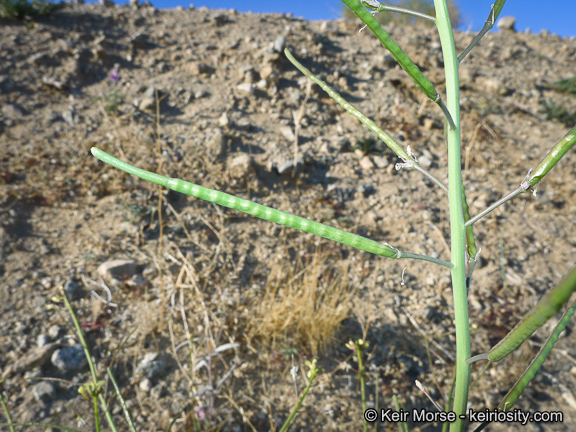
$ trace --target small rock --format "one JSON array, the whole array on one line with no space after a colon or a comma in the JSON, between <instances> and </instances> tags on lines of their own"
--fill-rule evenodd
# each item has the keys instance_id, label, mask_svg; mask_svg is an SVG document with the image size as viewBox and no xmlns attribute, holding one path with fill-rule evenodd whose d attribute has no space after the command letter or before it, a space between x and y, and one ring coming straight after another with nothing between
<instances>
[{"instance_id":1,"label":"small rock","mask_svg":"<svg viewBox=\"0 0 576 432\"><path fill-rule=\"evenodd\" d=\"M254 93L254 85L251 83L242 83L237 86L237 89L251 94Z\"/></svg>"},{"instance_id":2,"label":"small rock","mask_svg":"<svg viewBox=\"0 0 576 432\"><path fill-rule=\"evenodd\" d=\"M141 380L139 384L139 386L140 390L146 393L149 393L152 388L152 383L150 379L146 378L142 380Z\"/></svg>"},{"instance_id":3,"label":"small rock","mask_svg":"<svg viewBox=\"0 0 576 432\"><path fill-rule=\"evenodd\" d=\"M57 388L54 382L46 381L41 381L33 387L33 393L36 400L45 404L49 404L55 397L57 392Z\"/></svg>"},{"instance_id":4,"label":"small rock","mask_svg":"<svg viewBox=\"0 0 576 432\"><path fill-rule=\"evenodd\" d=\"M2 375L3 378L35 368L44 365L58 348L62 345L55 342L31 349L6 368Z\"/></svg>"},{"instance_id":5,"label":"small rock","mask_svg":"<svg viewBox=\"0 0 576 432\"><path fill-rule=\"evenodd\" d=\"M37 339L37 343L38 347L42 347L50 343L51 339L49 335L44 334L40 334Z\"/></svg>"},{"instance_id":6,"label":"small rock","mask_svg":"<svg viewBox=\"0 0 576 432\"><path fill-rule=\"evenodd\" d=\"M221 129L216 129L211 136L207 139L206 144L207 150L209 155L214 158L218 158L222 157L225 153L227 148L226 136Z\"/></svg>"},{"instance_id":7,"label":"small rock","mask_svg":"<svg viewBox=\"0 0 576 432\"><path fill-rule=\"evenodd\" d=\"M24 114L21 109L17 106L13 104L4 104L3 108L2 109L2 113L8 118L12 120L15 120L20 119L24 117Z\"/></svg>"},{"instance_id":8,"label":"small rock","mask_svg":"<svg viewBox=\"0 0 576 432\"><path fill-rule=\"evenodd\" d=\"M107 261L103 263L98 267L97 272L99 275L105 278L114 278L119 279L124 276L130 277L135 274L136 270L136 262L129 260L120 260L113 260Z\"/></svg>"},{"instance_id":9,"label":"small rock","mask_svg":"<svg viewBox=\"0 0 576 432\"><path fill-rule=\"evenodd\" d=\"M240 154L232 159L229 165L229 173L231 177L239 179L244 178L251 173L252 162L252 158L247 154Z\"/></svg>"},{"instance_id":10,"label":"small rock","mask_svg":"<svg viewBox=\"0 0 576 432\"><path fill-rule=\"evenodd\" d=\"M60 326L56 325L53 325L49 328L48 333L48 334L52 340L57 340L60 334L61 330Z\"/></svg>"},{"instance_id":11,"label":"small rock","mask_svg":"<svg viewBox=\"0 0 576 432\"><path fill-rule=\"evenodd\" d=\"M370 159L368 156L364 156L360 161L360 165L362 169L367 171L370 170L374 169L374 164Z\"/></svg>"},{"instance_id":12,"label":"small rock","mask_svg":"<svg viewBox=\"0 0 576 432\"><path fill-rule=\"evenodd\" d=\"M62 115L62 117L67 124L72 128L75 126L75 122L73 110L67 110L69 111L65 111Z\"/></svg>"},{"instance_id":13,"label":"small rock","mask_svg":"<svg viewBox=\"0 0 576 432\"><path fill-rule=\"evenodd\" d=\"M148 110L154 108L155 106L155 99L153 98L144 97L142 100L138 101L137 105L136 103L135 105L142 111Z\"/></svg>"},{"instance_id":14,"label":"small rock","mask_svg":"<svg viewBox=\"0 0 576 432\"><path fill-rule=\"evenodd\" d=\"M62 371L76 371L84 367L87 362L82 344L77 344L72 346L68 346L57 350L51 355L51 363L56 367Z\"/></svg>"},{"instance_id":15,"label":"small rock","mask_svg":"<svg viewBox=\"0 0 576 432\"><path fill-rule=\"evenodd\" d=\"M77 299L80 292L80 285L76 282L72 280L70 280L65 283L64 287L64 291L69 300L73 301Z\"/></svg>"},{"instance_id":16,"label":"small rock","mask_svg":"<svg viewBox=\"0 0 576 432\"><path fill-rule=\"evenodd\" d=\"M164 370L165 366L165 361L162 356L156 353L147 353L141 361L135 372L145 378L151 379L160 374Z\"/></svg>"},{"instance_id":17,"label":"small rock","mask_svg":"<svg viewBox=\"0 0 576 432\"><path fill-rule=\"evenodd\" d=\"M286 126L281 126L280 128L280 132L284 138L285 138L289 141L294 141L295 137L294 131L292 127Z\"/></svg>"},{"instance_id":18,"label":"small rock","mask_svg":"<svg viewBox=\"0 0 576 432\"><path fill-rule=\"evenodd\" d=\"M273 51L279 53L283 53L286 46L286 40L287 40L286 36L282 35L278 36L274 42L273 47Z\"/></svg>"},{"instance_id":19,"label":"small rock","mask_svg":"<svg viewBox=\"0 0 576 432\"><path fill-rule=\"evenodd\" d=\"M219 117L218 122L221 127L224 127L229 125L230 123L228 116L226 112L223 112L221 116Z\"/></svg>"},{"instance_id":20,"label":"small rock","mask_svg":"<svg viewBox=\"0 0 576 432\"><path fill-rule=\"evenodd\" d=\"M274 69L271 65L267 65L261 69L259 74L261 78L265 80L269 83L277 83L278 81L278 76Z\"/></svg>"},{"instance_id":21,"label":"small rock","mask_svg":"<svg viewBox=\"0 0 576 432\"><path fill-rule=\"evenodd\" d=\"M214 68L204 63L200 62L194 62L196 63L191 63L189 67L189 72L193 75L211 75L215 72Z\"/></svg>"},{"instance_id":22,"label":"small rock","mask_svg":"<svg viewBox=\"0 0 576 432\"><path fill-rule=\"evenodd\" d=\"M277 170L280 175L284 174L285 173L291 173L294 168L294 159L292 158L287 161L281 164L278 164ZM297 159L296 164L298 166L302 166L303 164L303 159L300 155Z\"/></svg>"},{"instance_id":23,"label":"small rock","mask_svg":"<svg viewBox=\"0 0 576 432\"><path fill-rule=\"evenodd\" d=\"M504 17L501 17L498 21L497 26L500 30L511 31L516 32L515 28L516 18L512 16L508 16Z\"/></svg>"},{"instance_id":24,"label":"small rock","mask_svg":"<svg viewBox=\"0 0 576 432\"><path fill-rule=\"evenodd\" d=\"M426 156L421 155L418 159L419 164L424 168L427 169L432 165L432 161Z\"/></svg>"},{"instance_id":25,"label":"small rock","mask_svg":"<svg viewBox=\"0 0 576 432\"><path fill-rule=\"evenodd\" d=\"M373 161L377 168L381 169L386 167L389 165L389 161L385 158L381 156L377 155L376 154L373 158Z\"/></svg>"}]
</instances>

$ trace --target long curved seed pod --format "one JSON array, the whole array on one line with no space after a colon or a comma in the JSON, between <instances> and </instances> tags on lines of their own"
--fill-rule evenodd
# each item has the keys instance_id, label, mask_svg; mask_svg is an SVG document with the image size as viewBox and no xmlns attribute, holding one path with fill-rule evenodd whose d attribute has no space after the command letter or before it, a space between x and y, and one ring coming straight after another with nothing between
<instances>
[{"instance_id":1,"label":"long curved seed pod","mask_svg":"<svg viewBox=\"0 0 576 432\"><path fill-rule=\"evenodd\" d=\"M488 352L488 360L495 362L500 360L512 352L561 309L563 305L567 302L574 291L576 291L576 265L560 284L547 293L538 303L508 334L508 335L497 344Z\"/></svg>"},{"instance_id":2,"label":"long curved seed pod","mask_svg":"<svg viewBox=\"0 0 576 432\"><path fill-rule=\"evenodd\" d=\"M506 1L507 0L497 0L495 4L491 6L491 11L482 29L473 40L469 45L458 57L459 63L461 63L464 59L474 47L482 38L486 33L492 29Z\"/></svg>"},{"instance_id":3,"label":"long curved seed pod","mask_svg":"<svg viewBox=\"0 0 576 432\"><path fill-rule=\"evenodd\" d=\"M97 148L93 147L91 151L93 156L112 166L150 182L158 184L179 192L255 216L259 218L310 233L378 255L394 259L409 258L417 259L436 263L451 269L452 264L442 260L422 255L404 252L390 246L348 232L268 207L224 193L181 180L172 178L149 172L133 166L114 157Z\"/></svg>"},{"instance_id":4,"label":"long curved seed pod","mask_svg":"<svg viewBox=\"0 0 576 432\"><path fill-rule=\"evenodd\" d=\"M538 371L557 341L561 333L565 328L576 310L576 300L565 313L552 333L541 348L539 352L532 361L520 378L506 395L499 406L499 409L505 411L509 411L521 395Z\"/></svg>"},{"instance_id":5,"label":"long curved seed pod","mask_svg":"<svg viewBox=\"0 0 576 432\"><path fill-rule=\"evenodd\" d=\"M576 126L568 132L554 147L531 174L528 187L523 186L524 191L534 187L558 162L574 145L576 142Z\"/></svg>"},{"instance_id":6,"label":"long curved seed pod","mask_svg":"<svg viewBox=\"0 0 576 432\"><path fill-rule=\"evenodd\" d=\"M312 81L317 84L346 111L360 121L379 137L392 151L406 163L410 164L412 168L419 171L426 176L440 187L446 192L448 192L447 187L438 179L419 165L417 161L406 152L403 147L398 144L391 136L386 133L354 106L345 100L340 94L335 91L327 84L314 75L296 59L288 49L285 49L285 54L292 64L298 69L307 77Z\"/></svg>"},{"instance_id":7,"label":"long curved seed pod","mask_svg":"<svg viewBox=\"0 0 576 432\"><path fill-rule=\"evenodd\" d=\"M452 129L456 128L449 112L439 94L431 83L414 63L410 58L382 27L379 22L362 4L360 0L342 0L370 29L397 62L410 76L414 82L426 95L430 99L440 106L446 117Z\"/></svg>"},{"instance_id":8,"label":"long curved seed pod","mask_svg":"<svg viewBox=\"0 0 576 432\"><path fill-rule=\"evenodd\" d=\"M515 197L533 188L560 160L576 143L576 126L568 132L554 147L542 161L534 171L530 171L525 180L521 183L519 187L465 223L466 227L470 226L501 205Z\"/></svg>"}]
</instances>

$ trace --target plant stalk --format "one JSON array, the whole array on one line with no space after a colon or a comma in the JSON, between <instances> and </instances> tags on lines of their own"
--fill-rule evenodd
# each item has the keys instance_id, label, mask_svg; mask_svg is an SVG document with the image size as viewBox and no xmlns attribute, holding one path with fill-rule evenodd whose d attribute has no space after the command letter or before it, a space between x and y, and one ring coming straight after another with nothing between
<instances>
[{"instance_id":1,"label":"plant stalk","mask_svg":"<svg viewBox=\"0 0 576 432\"><path fill-rule=\"evenodd\" d=\"M450 425L450 432L463 432L466 422L458 416L466 414L470 376L470 366L465 362L470 356L470 341L465 266L465 233L462 192L461 157L461 133L459 99L459 66L448 9L447 0L435 0L436 18L444 59L446 82L446 104L454 124L454 128L446 128L446 137L448 145L449 187L449 202L451 233L451 245L452 279L454 302L456 334L456 379L453 409L456 415L456 421Z\"/></svg>"}]
</instances>

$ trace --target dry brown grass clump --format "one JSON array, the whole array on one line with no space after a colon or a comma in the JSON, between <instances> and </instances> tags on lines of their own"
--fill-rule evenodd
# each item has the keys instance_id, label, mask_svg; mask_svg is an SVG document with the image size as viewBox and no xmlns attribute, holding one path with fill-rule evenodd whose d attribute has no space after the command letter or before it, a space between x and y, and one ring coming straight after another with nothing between
<instances>
[{"instance_id":1,"label":"dry brown grass clump","mask_svg":"<svg viewBox=\"0 0 576 432\"><path fill-rule=\"evenodd\" d=\"M309 350L314 356L331 341L343 320L350 316L355 289L349 287L346 261L338 267L327 263L328 254L317 253L306 263L299 262L299 265L288 268L279 264L273 267L265 288L263 299L256 299L252 316L251 335L273 345L288 344Z\"/></svg>"}]
</instances>

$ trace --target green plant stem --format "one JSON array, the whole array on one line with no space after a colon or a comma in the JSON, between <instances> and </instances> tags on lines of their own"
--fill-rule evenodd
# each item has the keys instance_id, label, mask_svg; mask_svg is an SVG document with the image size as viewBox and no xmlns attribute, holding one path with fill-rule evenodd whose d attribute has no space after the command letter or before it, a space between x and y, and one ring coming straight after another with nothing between
<instances>
[{"instance_id":1,"label":"green plant stem","mask_svg":"<svg viewBox=\"0 0 576 432\"><path fill-rule=\"evenodd\" d=\"M15 432L15 431L8 409L7 404L6 404L2 394L2 390L0 386L0 403L4 412L5 417L8 422L7 424L9 428L10 432Z\"/></svg>"},{"instance_id":2,"label":"green plant stem","mask_svg":"<svg viewBox=\"0 0 576 432\"><path fill-rule=\"evenodd\" d=\"M466 413L470 375L470 366L465 362L470 356L470 339L467 298L465 263L465 232L462 194L460 117L459 94L459 75L458 70L459 64L456 52L452 29L446 0L435 0L436 18L444 58L446 82L446 95L447 107L454 122L454 128L447 128L449 179L448 185L449 191L449 202L451 233L451 245L452 279L454 302L456 334L456 380L453 410L456 415L456 421L450 425L450 432L463 432L466 422L458 416Z\"/></svg>"},{"instance_id":3,"label":"green plant stem","mask_svg":"<svg viewBox=\"0 0 576 432\"><path fill-rule=\"evenodd\" d=\"M469 220L465 223L465 227L469 227L482 218L503 204L512 199L523 192L525 192L520 188L518 188L487 208L477 215Z\"/></svg>"},{"instance_id":4,"label":"green plant stem","mask_svg":"<svg viewBox=\"0 0 576 432\"><path fill-rule=\"evenodd\" d=\"M398 259L408 258L426 261L438 264L447 268L452 269L453 265L443 260L427 256L414 253L400 251L400 255L399 255Z\"/></svg>"},{"instance_id":5,"label":"green plant stem","mask_svg":"<svg viewBox=\"0 0 576 432\"><path fill-rule=\"evenodd\" d=\"M307 386L303 392L298 402L292 411L289 417L281 428L280 432L286 432L301 406L306 396L309 391L316 376L320 369L315 368L311 369L309 379Z\"/></svg>"},{"instance_id":6,"label":"green plant stem","mask_svg":"<svg viewBox=\"0 0 576 432\"><path fill-rule=\"evenodd\" d=\"M132 432L136 432L136 429L134 425L127 406L120 389L117 383L110 367L108 367L107 370L108 375L114 387L119 400L127 422Z\"/></svg>"},{"instance_id":7,"label":"green plant stem","mask_svg":"<svg viewBox=\"0 0 576 432\"><path fill-rule=\"evenodd\" d=\"M534 171L530 170L528 174L518 188L489 207L473 218L467 221L465 225L466 227L470 226L501 205L519 195L533 189L551 169L555 167L562 158L576 143L576 125L555 145L537 167Z\"/></svg>"},{"instance_id":8,"label":"green plant stem","mask_svg":"<svg viewBox=\"0 0 576 432\"><path fill-rule=\"evenodd\" d=\"M367 408L366 405L365 382L363 359L362 361L363 350L361 345L357 342L355 342L356 353L358 357L358 371L361 387L362 409L365 413ZM366 419L362 415L363 419L363 431L366 432L368 431L368 423Z\"/></svg>"},{"instance_id":9,"label":"green plant stem","mask_svg":"<svg viewBox=\"0 0 576 432\"><path fill-rule=\"evenodd\" d=\"M86 358L89 365L95 389L97 389L99 380L98 379L95 366L90 353L80 325L72 307L69 302L61 285L60 287L60 291L65 304L72 318L75 328L77 334L83 347ZM99 392L98 396L98 400L105 410L105 414L109 424L110 428L113 432L118 432L111 413L107 406L107 403L103 395Z\"/></svg>"},{"instance_id":10,"label":"green plant stem","mask_svg":"<svg viewBox=\"0 0 576 432\"><path fill-rule=\"evenodd\" d=\"M497 0L496 3L491 6L491 10L487 20L484 25L482 29L473 40L470 44L458 58L460 64L464 59L475 46L482 38L486 33L492 29L506 1L507 0Z\"/></svg>"},{"instance_id":11,"label":"green plant stem","mask_svg":"<svg viewBox=\"0 0 576 432\"><path fill-rule=\"evenodd\" d=\"M98 397L95 392L93 392L92 397L94 414L95 424L95 428L96 432L100 432L101 431L99 415L98 408ZM94 390L97 391L99 390Z\"/></svg>"}]
</instances>

